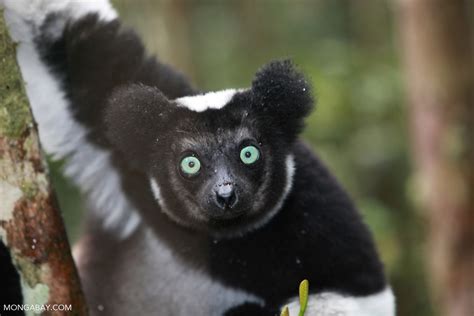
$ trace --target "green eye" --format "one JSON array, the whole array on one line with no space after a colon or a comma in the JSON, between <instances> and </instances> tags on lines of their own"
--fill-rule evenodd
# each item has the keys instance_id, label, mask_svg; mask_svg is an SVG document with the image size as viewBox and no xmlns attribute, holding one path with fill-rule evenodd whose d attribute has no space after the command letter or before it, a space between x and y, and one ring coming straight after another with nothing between
<instances>
[{"instance_id":1,"label":"green eye","mask_svg":"<svg viewBox=\"0 0 474 316\"><path fill-rule=\"evenodd\" d=\"M240 158L243 163L248 164L252 164L256 162L259 158L260 154L259 150L254 146L250 145L243 148L240 153Z\"/></svg>"},{"instance_id":2,"label":"green eye","mask_svg":"<svg viewBox=\"0 0 474 316\"><path fill-rule=\"evenodd\" d=\"M180 164L181 169L184 174L189 175L194 175L198 173L201 167L201 163L200 163L199 159L193 156L188 156L184 158L183 158Z\"/></svg>"}]
</instances>

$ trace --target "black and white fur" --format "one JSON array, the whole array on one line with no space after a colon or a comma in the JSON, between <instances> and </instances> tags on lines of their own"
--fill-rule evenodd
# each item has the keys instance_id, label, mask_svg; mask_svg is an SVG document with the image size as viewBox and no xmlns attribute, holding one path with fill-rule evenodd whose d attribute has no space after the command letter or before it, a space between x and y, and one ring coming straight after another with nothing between
<instances>
[{"instance_id":1,"label":"black and white fur","mask_svg":"<svg viewBox=\"0 0 474 316\"><path fill-rule=\"evenodd\" d=\"M303 76L287 61L272 62L259 70L249 89L229 90L199 94L180 73L146 55L140 40L134 32L122 28L115 11L106 0L87 1L1 0L11 35L18 43L18 60L45 151L58 159L67 158L65 172L77 183L87 198L89 208L83 237L75 248L75 256L92 314L123 315L276 315L284 304L289 304L291 315L297 315L297 284L306 277L310 283L310 300L307 315L391 316L395 314L393 294L387 284L370 234L347 195L313 153L297 139L305 116L310 112L313 103L309 87ZM233 184L240 198L236 208L240 213L225 220L214 216L206 188L213 185ZM204 167L199 179L182 179L176 168L179 155L190 148L201 153ZM261 149L262 159L252 168L238 164L233 154L245 142L253 142Z\"/></svg>"}]
</instances>

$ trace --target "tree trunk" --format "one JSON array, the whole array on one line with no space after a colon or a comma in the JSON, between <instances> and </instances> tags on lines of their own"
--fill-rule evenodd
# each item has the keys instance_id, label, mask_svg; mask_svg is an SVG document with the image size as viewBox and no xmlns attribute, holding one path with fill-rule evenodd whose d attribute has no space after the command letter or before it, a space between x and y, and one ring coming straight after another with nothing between
<instances>
[{"instance_id":1,"label":"tree trunk","mask_svg":"<svg viewBox=\"0 0 474 316\"><path fill-rule=\"evenodd\" d=\"M397 5L398 21L405 64L410 111L413 152L415 163L415 177L419 190L416 195L426 216L429 228L428 239L429 255L428 259L435 301L440 303L442 315L459 316L474 316L474 66L473 35L469 24L468 5L467 1L457 0L398 0Z\"/></svg>"},{"instance_id":2,"label":"tree trunk","mask_svg":"<svg viewBox=\"0 0 474 316\"><path fill-rule=\"evenodd\" d=\"M70 248L54 194L49 184L45 161L40 150L37 133L23 87L23 83L15 60L15 45L11 41L7 33L2 11L0 10L0 187L0 238L9 250L14 266L20 277L21 290L25 304L48 308L46 304L65 304L64 309L71 305L72 311L54 312L44 312L43 315L87 315L85 300L81 291L78 275L71 255Z\"/></svg>"}]
</instances>

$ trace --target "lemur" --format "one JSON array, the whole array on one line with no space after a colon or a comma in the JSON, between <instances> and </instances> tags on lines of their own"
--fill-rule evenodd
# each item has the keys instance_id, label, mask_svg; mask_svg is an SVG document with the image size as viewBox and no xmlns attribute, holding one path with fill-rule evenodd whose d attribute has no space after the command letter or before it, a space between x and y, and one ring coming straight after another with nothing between
<instances>
[{"instance_id":1,"label":"lemur","mask_svg":"<svg viewBox=\"0 0 474 316\"><path fill-rule=\"evenodd\" d=\"M83 192L88 208L82 236L73 250L91 315L139 315L274 316L287 304L291 315L296 315L298 308L297 288L301 280L308 279L311 287L306 315L395 316L394 298L370 233L349 197L321 161L299 138L305 117L311 112L314 102L309 83L289 60L275 60L259 69L248 88L208 92L197 91L181 73L147 54L141 41L135 32L123 26L115 10L107 0L84 1L72 0L1 0L10 34L18 44L17 57L44 151L55 158L66 160L65 172Z\"/></svg>"}]
</instances>

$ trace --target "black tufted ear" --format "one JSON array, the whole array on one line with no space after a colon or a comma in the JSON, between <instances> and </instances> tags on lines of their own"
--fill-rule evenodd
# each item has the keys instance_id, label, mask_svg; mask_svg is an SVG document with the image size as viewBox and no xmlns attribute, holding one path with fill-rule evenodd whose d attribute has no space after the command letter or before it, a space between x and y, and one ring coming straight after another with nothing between
<instances>
[{"instance_id":1,"label":"black tufted ear","mask_svg":"<svg viewBox=\"0 0 474 316\"><path fill-rule=\"evenodd\" d=\"M252 83L252 89L255 110L263 114L262 119L267 120L267 124L271 124L277 129L275 132L290 139L294 139L302 129L304 118L310 113L313 106L313 100L310 87L303 75L297 71L290 60L284 60L282 61L274 61L261 68L257 73Z\"/></svg>"},{"instance_id":2,"label":"black tufted ear","mask_svg":"<svg viewBox=\"0 0 474 316\"><path fill-rule=\"evenodd\" d=\"M105 135L107 140L110 145L124 156L133 166L143 170L148 167L148 161L154 145L156 144L160 135L164 132L170 113L175 108L167 98L156 88L143 85L133 84L117 88L110 96L104 114Z\"/></svg>"}]
</instances>

